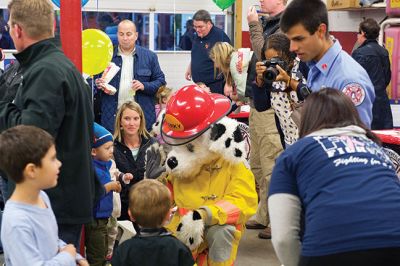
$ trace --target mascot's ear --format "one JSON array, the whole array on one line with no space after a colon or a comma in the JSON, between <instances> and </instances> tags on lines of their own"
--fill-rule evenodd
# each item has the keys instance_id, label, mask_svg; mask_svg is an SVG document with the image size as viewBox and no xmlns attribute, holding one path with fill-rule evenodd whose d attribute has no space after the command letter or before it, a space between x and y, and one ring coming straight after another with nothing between
<instances>
[{"instance_id":1,"label":"mascot's ear","mask_svg":"<svg viewBox=\"0 0 400 266\"><path fill-rule=\"evenodd\" d=\"M165 109L164 109L159 112L161 113L159 113L155 123L152 125L152 129L150 133L153 137L155 137L160 136L161 132L162 122L163 118L165 115Z\"/></svg>"},{"instance_id":2,"label":"mascot's ear","mask_svg":"<svg viewBox=\"0 0 400 266\"><path fill-rule=\"evenodd\" d=\"M244 138L238 122L236 120L225 117L219 121L211 127L210 138L210 150L220 154L224 157L229 161L236 163L245 160L247 155L246 146Z\"/></svg>"}]
</instances>

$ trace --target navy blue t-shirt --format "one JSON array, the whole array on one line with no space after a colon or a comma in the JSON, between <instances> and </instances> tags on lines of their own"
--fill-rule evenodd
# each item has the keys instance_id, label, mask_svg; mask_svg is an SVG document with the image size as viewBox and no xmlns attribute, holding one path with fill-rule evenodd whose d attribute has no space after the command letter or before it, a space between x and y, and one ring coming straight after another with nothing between
<instances>
[{"instance_id":1,"label":"navy blue t-shirt","mask_svg":"<svg viewBox=\"0 0 400 266\"><path fill-rule=\"evenodd\" d=\"M192 78L194 82L202 82L208 85L209 84L215 82L214 68L214 64L209 55L211 49L215 44L217 42L230 42L229 38L224 31L214 26L213 26L210 31L208 35L202 38L198 37L197 34L194 37L192 45L191 56L191 64ZM219 80L223 79L222 75Z\"/></svg>"},{"instance_id":2,"label":"navy blue t-shirt","mask_svg":"<svg viewBox=\"0 0 400 266\"><path fill-rule=\"evenodd\" d=\"M389 247L400 247L400 183L394 171L394 167L382 149L375 143L365 138L345 136L315 136L301 139L284 151L278 159L272 174L269 195L280 193L287 193L299 197L304 214L304 233L302 245L302 256L320 256L350 251Z\"/></svg>"}]
</instances>

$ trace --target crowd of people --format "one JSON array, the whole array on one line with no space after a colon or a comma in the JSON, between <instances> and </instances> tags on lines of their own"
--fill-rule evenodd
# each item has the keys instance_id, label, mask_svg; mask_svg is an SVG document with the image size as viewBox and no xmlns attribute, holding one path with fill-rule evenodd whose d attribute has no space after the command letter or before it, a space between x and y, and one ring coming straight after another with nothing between
<instances>
[{"instance_id":1,"label":"crowd of people","mask_svg":"<svg viewBox=\"0 0 400 266\"><path fill-rule=\"evenodd\" d=\"M370 130L393 128L393 120L386 90L391 78L388 52L376 42L380 27L374 19L365 19L359 24L358 45L350 57L342 48L339 41L329 34L328 12L323 1L316 0L260 0L260 11L251 5L247 13L252 49L235 49L226 33L215 26L208 11L200 9L186 25L187 31L181 40L181 48L191 50L191 61L182 77L196 85L196 97L207 97L224 107L217 120L245 100L250 106L249 126L250 144L249 169L241 164L237 167L252 184L242 185L247 191L231 202L241 202L243 209L229 202L215 209L203 207L193 213L193 220L207 220L204 238L209 242L209 265L231 265L235 258L242 224L228 224L239 219L247 229L262 229L257 237L271 239L280 262L285 266L326 265L400 265L400 212L397 205L400 199L400 181L379 140ZM118 41L111 60L120 69L110 83L106 83L101 74L95 77L94 98L90 88L74 65L64 54L54 38L54 11L50 0L11 0L8 6L10 16L7 27L16 50L16 61L0 78L0 161L1 191L6 203L1 222L1 237L6 266L48 263L52 265L104 265L108 261L115 265L192 265L200 260L191 249L194 239L185 244L175 237L183 226L179 219L187 213L175 213L175 229L171 231L167 225L172 215L175 196L165 184L165 166L160 161L172 144L164 140L161 127L168 127L178 131L176 139L183 141L182 132L190 133L182 146L190 152L195 148L190 143L217 123L194 125L202 128L199 132L189 132L167 109L174 90L168 87L156 53L137 44L138 34L134 21L120 20L117 31ZM118 246L117 220L132 220L137 235ZM256 183L258 190L258 207L251 219L247 217L253 207L252 188ZM211 235L223 226L228 226L222 241ZM79 254L81 243L85 245L85 257ZM210 136L215 141L221 133L212 132ZM201 169L213 176L215 169ZM181 180L177 187L182 190L186 182ZM110 85L116 88L115 94L106 88ZM215 200L216 195L208 195L206 200ZM216 221L213 211L221 216ZM80 242L83 231L86 241ZM234 172L223 178L233 178ZM224 213L230 209L232 217ZM227 245L236 247L226 251Z\"/></svg>"}]
</instances>

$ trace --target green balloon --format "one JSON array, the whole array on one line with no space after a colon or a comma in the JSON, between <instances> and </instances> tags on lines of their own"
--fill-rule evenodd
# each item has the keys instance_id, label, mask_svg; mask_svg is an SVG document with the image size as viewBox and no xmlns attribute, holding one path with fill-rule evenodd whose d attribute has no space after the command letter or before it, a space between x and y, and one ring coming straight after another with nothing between
<instances>
[{"instance_id":1,"label":"green balloon","mask_svg":"<svg viewBox=\"0 0 400 266\"><path fill-rule=\"evenodd\" d=\"M232 5L235 1L236 0L213 0L217 6L223 10L224 10Z\"/></svg>"}]
</instances>

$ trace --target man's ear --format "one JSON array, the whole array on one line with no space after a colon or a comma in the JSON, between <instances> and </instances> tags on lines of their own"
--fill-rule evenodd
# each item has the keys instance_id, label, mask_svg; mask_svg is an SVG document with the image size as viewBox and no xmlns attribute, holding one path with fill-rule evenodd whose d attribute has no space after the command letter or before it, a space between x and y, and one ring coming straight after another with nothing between
<instances>
[{"instance_id":1,"label":"man's ear","mask_svg":"<svg viewBox=\"0 0 400 266\"><path fill-rule=\"evenodd\" d=\"M317 31L320 38L326 38L327 32L328 28L327 30L327 25L325 23L321 23L318 28Z\"/></svg>"},{"instance_id":2,"label":"man's ear","mask_svg":"<svg viewBox=\"0 0 400 266\"><path fill-rule=\"evenodd\" d=\"M163 225L169 222L170 218L171 218L172 210L171 208L170 208L165 217L163 221Z\"/></svg>"},{"instance_id":3,"label":"man's ear","mask_svg":"<svg viewBox=\"0 0 400 266\"><path fill-rule=\"evenodd\" d=\"M128 209L128 214L129 216L131 221L134 222L135 220L135 219L132 215L130 209Z\"/></svg>"},{"instance_id":4,"label":"man's ear","mask_svg":"<svg viewBox=\"0 0 400 266\"><path fill-rule=\"evenodd\" d=\"M13 29L14 34L17 38L21 38L23 29L21 27L19 24L16 23L10 26L14 28Z\"/></svg>"},{"instance_id":5,"label":"man's ear","mask_svg":"<svg viewBox=\"0 0 400 266\"><path fill-rule=\"evenodd\" d=\"M36 167L37 167L36 165L32 163L28 163L25 167L23 171L23 175L25 178L32 179L35 177Z\"/></svg>"},{"instance_id":6,"label":"man's ear","mask_svg":"<svg viewBox=\"0 0 400 266\"><path fill-rule=\"evenodd\" d=\"M96 149L94 148L92 148L91 153L92 156L96 156Z\"/></svg>"}]
</instances>

